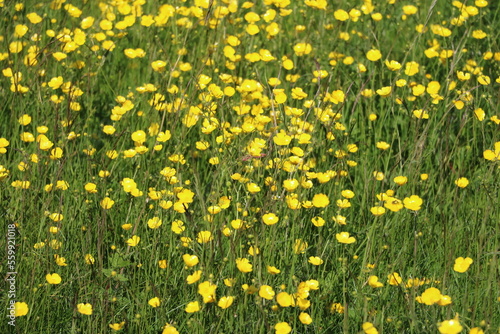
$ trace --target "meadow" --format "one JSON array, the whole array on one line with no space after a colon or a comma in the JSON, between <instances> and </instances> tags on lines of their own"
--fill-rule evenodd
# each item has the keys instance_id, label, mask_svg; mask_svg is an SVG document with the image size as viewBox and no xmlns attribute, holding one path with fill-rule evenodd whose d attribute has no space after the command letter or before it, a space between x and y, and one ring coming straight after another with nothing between
<instances>
[{"instance_id":1,"label":"meadow","mask_svg":"<svg viewBox=\"0 0 500 334\"><path fill-rule=\"evenodd\" d=\"M171 0L33 1L0 0L0 170L1 274L1 333L350 333L475 334L500 333L500 6L497 1L309 0Z\"/></svg>"}]
</instances>

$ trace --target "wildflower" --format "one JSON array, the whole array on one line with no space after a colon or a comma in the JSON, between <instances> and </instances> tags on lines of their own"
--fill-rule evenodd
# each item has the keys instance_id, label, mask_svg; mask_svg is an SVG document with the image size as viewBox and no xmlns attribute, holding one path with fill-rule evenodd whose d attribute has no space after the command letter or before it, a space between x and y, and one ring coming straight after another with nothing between
<instances>
[{"instance_id":1,"label":"wildflower","mask_svg":"<svg viewBox=\"0 0 500 334\"><path fill-rule=\"evenodd\" d=\"M220 308L225 309L229 308L233 303L234 301L234 297L232 296L224 296L219 299L218 304L217 304Z\"/></svg>"},{"instance_id":2,"label":"wildflower","mask_svg":"<svg viewBox=\"0 0 500 334\"><path fill-rule=\"evenodd\" d=\"M199 258L195 255L184 254L182 257L183 260L187 267L192 267L198 264L199 262Z\"/></svg>"},{"instance_id":3,"label":"wildflower","mask_svg":"<svg viewBox=\"0 0 500 334\"><path fill-rule=\"evenodd\" d=\"M277 268L273 266L267 266L267 272L272 275L275 275L280 273L281 271Z\"/></svg>"},{"instance_id":4,"label":"wildflower","mask_svg":"<svg viewBox=\"0 0 500 334\"><path fill-rule=\"evenodd\" d=\"M412 112L415 117L419 119L429 119L429 115L427 111L422 109L416 109L418 110L413 110L413 112Z\"/></svg>"},{"instance_id":5,"label":"wildflower","mask_svg":"<svg viewBox=\"0 0 500 334\"><path fill-rule=\"evenodd\" d=\"M328 206L329 202L330 202L328 196L324 194L315 194L312 200L314 207L321 208Z\"/></svg>"},{"instance_id":6,"label":"wildflower","mask_svg":"<svg viewBox=\"0 0 500 334\"><path fill-rule=\"evenodd\" d=\"M340 314L344 313L344 308L342 304L338 303L332 303L329 308L331 313L335 313L336 312Z\"/></svg>"},{"instance_id":7,"label":"wildflower","mask_svg":"<svg viewBox=\"0 0 500 334\"><path fill-rule=\"evenodd\" d=\"M475 328L471 328L469 332L469 334L484 334L484 331L479 327L473 327Z\"/></svg>"},{"instance_id":8,"label":"wildflower","mask_svg":"<svg viewBox=\"0 0 500 334\"><path fill-rule=\"evenodd\" d=\"M472 263L473 263L473 261L470 257L462 258L464 257L459 257L455 259L454 268L453 266L454 271L461 273L463 273L467 271Z\"/></svg>"},{"instance_id":9,"label":"wildflower","mask_svg":"<svg viewBox=\"0 0 500 334\"><path fill-rule=\"evenodd\" d=\"M209 231L200 231L197 236L197 239L198 243L207 243L213 240L213 237L211 232Z\"/></svg>"},{"instance_id":10,"label":"wildflower","mask_svg":"<svg viewBox=\"0 0 500 334\"><path fill-rule=\"evenodd\" d=\"M370 49L366 54L367 59L374 62L380 59L382 56L380 51L376 49Z\"/></svg>"},{"instance_id":11,"label":"wildflower","mask_svg":"<svg viewBox=\"0 0 500 334\"><path fill-rule=\"evenodd\" d=\"M49 284L53 284L55 285L60 284L62 279L61 278L59 274L55 273L51 274L47 274L46 276L46 280Z\"/></svg>"},{"instance_id":12,"label":"wildflower","mask_svg":"<svg viewBox=\"0 0 500 334\"><path fill-rule=\"evenodd\" d=\"M421 209L421 204L422 206L423 200L417 195L413 195L409 197L408 197L403 200L404 206L406 208L413 211L417 211Z\"/></svg>"},{"instance_id":13,"label":"wildflower","mask_svg":"<svg viewBox=\"0 0 500 334\"><path fill-rule=\"evenodd\" d=\"M491 161L496 161L500 160L500 141L499 141L494 144L494 151L490 150L485 150L483 153L484 160L485 159ZM1 153L1 149L0 147L0 151Z\"/></svg>"},{"instance_id":14,"label":"wildflower","mask_svg":"<svg viewBox=\"0 0 500 334\"><path fill-rule=\"evenodd\" d=\"M324 226L325 222L326 223L324 219L321 217L315 217L311 219L311 223L312 222L314 226L319 227Z\"/></svg>"},{"instance_id":15,"label":"wildflower","mask_svg":"<svg viewBox=\"0 0 500 334\"><path fill-rule=\"evenodd\" d=\"M478 108L474 110L474 114L476 118L480 121L483 121L485 119L485 115L486 115L484 110L482 108Z\"/></svg>"},{"instance_id":16,"label":"wildflower","mask_svg":"<svg viewBox=\"0 0 500 334\"><path fill-rule=\"evenodd\" d=\"M206 303L210 303L215 301L216 297L216 293L215 293L217 286L208 281L207 281L200 283L198 286L198 292L203 298L203 302Z\"/></svg>"},{"instance_id":17,"label":"wildflower","mask_svg":"<svg viewBox=\"0 0 500 334\"><path fill-rule=\"evenodd\" d=\"M275 215L277 214L271 213L267 213L262 216L262 221L267 225L272 225L276 224L279 220L279 217Z\"/></svg>"},{"instance_id":18,"label":"wildflower","mask_svg":"<svg viewBox=\"0 0 500 334\"><path fill-rule=\"evenodd\" d=\"M388 275L388 283L391 285L400 285L402 283L402 279L398 273L396 272L393 273Z\"/></svg>"},{"instance_id":19,"label":"wildflower","mask_svg":"<svg viewBox=\"0 0 500 334\"><path fill-rule=\"evenodd\" d=\"M375 216L380 216L384 214L385 214L385 208L379 206L375 206L370 209L371 213Z\"/></svg>"},{"instance_id":20,"label":"wildflower","mask_svg":"<svg viewBox=\"0 0 500 334\"><path fill-rule=\"evenodd\" d=\"M187 276L186 281L188 284L192 284L196 282L201 278L202 272L201 270L196 270L198 271L193 272L193 274Z\"/></svg>"},{"instance_id":21,"label":"wildflower","mask_svg":"<svg viewBox=\"0 0 500 334\"><path fill-rule=\"evenodd\" d=\"M201 308L198 301L196 301L188 303L185 309L185 312L189 313L193 313L198 312Z\"/></svg>"},{"instance_id":22,"label":"wildflower","mask_svg":"<svg viewBox=\"0 0 500 334\"><path fill-rule=\"evenodd\" d=\"M17 317L24 316L28 313L29 309L27 303L23 302L15 302L14 307L14 316Z\"/></svg>"},{"instance_id":23,"label":"wildflower","mask_svg":"<svg viewBox=\"0 0 500 334\"><path fill-rule=\"evenodd\" d=\"M84 260L85 258L85 263L89 265L91 265L95 263L95 258L90 254L86 254Z\"/></svg>"},{"instance_id":24,"label":"wildflower","mask_svg":"<svg viewBox=\"0 0 500 334\"><path fill-rule=\"evenodd\" d=\"M129 247L134 247L138 245L140 241L140 237L136 235L134 235L126 241L127 245L131 246Z\"/></svg>"},{"instance_id":25,"label":"wildflower","mask_svg":"<svg viewBox=\"0 0 500 334\"><path fill-rule=\"evenodd\" d=\"M315 256L311 256L310 258L309 256L308 262L314 265L318 266L322 264L323 264L323 260L319 257Z\"/></svg>"},{"instance_id":26,"label":"wildflower","mask_svg":"<svg viewBox=\"0 0 500 334\"><path fill-rule=\"evenodd\" d=\"M300 254L304 253L308 246L308 243L304 241L301 239L296 239L293 248L293 250L295 254Z\"/></svg>"},{"instance_id":27,"label":"wildflower","mask_svg":"<svg viewBox=\"0 0 500 334\"><path fill-rule=\"evenodd\" d=\"M311 44L307 43L297 43L299 44L294 45L293 49L295 53L297 56L301 56L309 54L312 50L312 48Z\"/></svg>"},{"instance_id":28,"label":"wildflower","mask_svg":"<svg viewBox=\"0 0 500 334\"><path fill-rule=\"evenodd\" d=\"M119 331L119 330L123 329L124 325L125 325L125 321L119 323L115 323L109 324L109 326L110 328L115 331Z\"/></svg>"},{"instance_id":29,"label":"wildflower","mask_svg":"<svg viewBox=\"0 0 500 334\"><path fill-rule=\"evenodd\" d=\"M334 14L335 19L339 21L345 21L349 19L349 15L345 10L339 9L335 11Z\"/></svg>"},{"instance_id":30,"label":"wildflower","mask_svg":"<svg viewBox=\"0 0 500 334\"><path fill-rule=\"evenodd\" d=\"M405 74L409 76L412 76L418 73L419 71L419 64L413 61L409 61L411 62L406 63L405 68Z\"/></svg>"},{"instance_id":31,"label":"wildflower","mask_svg":"<svg viewBox=\"0 0 500 334\"><path fill-rule=\"evenodd\" d=\"M302 312L299 314L299 318L300 322L306 325L311 324L312 322L312 318L308 313Z\"/></svg>"},{"instance_id":32,"label":"wildflower","mask_svg":"<svg viewBox=\"0 0 500 334\"><path fill-rule=\"evenodd\" d=\"M291 332L293 330L287 322L280 322L282 323L278 323L274 326L276 334L287 334Z\"/></svg>"},{"instance_id":33,"label":"wildflower","mask_svg":"<svg viewBox=\"0 0 500 334\"><path fill-rule=\"evenodd\" d=\"M368 282L368 283L371 287L376 288L383 287L384 285L384 284L378 281L378 277L374 275L373 275L369 277Z\"/></svg>"},{"instance_id":34,"label":"wildflower","mask_svg":"<svg viewBox=\"0 0 500 334\"><path fill-rule=\"evenodd\" d=\"M292 296L286 292L285 293L284 291L277 294L276 299L277 303L282 307L288 307L294 304L294 301Z\"/></svg>"},{"instance_id":35,"label":"wildflower","mask_svg":"<svg viewBox=\"0 0 500 334\"><path fill-rule=\"evenodd\" d=\"M468 186L469 182L467 178L463 177L460 178L456 180L455 179L455 184L460 188L464 188Z\"/></svg>"},{"instance_id":36,"label":"wildflower","mask_svg":"<svg viewBox=\"0 0 500 334\"><path fill-rule=\"evenodd\" d=\"M373 324L369 322L364 322L366 323L363 323L362 327L365 334L378 334L378 330L375 328Z\"/></svg>"},{"instance_id":37,"label":"wildflower","mask_svg":"<svg viewBox=\"0 0 500 334\"><path fill-rule=\"evenodd\" d=\"M354 237L350 236L349 232L341 232L336 234L336 238L338 242L346 244L350 244L355 242L356 240Z\"/></svg>"},{"instance_id":38,"label":"wildflower","mask_svg":"<svg viewBox=\"0 0 500 334\"><path fill-rule=\"evenodd\" d=\"M408 179L407 177L403 176L398 176L394 178L393 181L400 186L401 186L407 183Z\"/></svg>"},{"instance_id":39,"label":"wildflower","mask_svg":"<svg viewBox=\"0 0 500 334\"><path fill-rule=\"evenodd\" d=\"M77 308L78 312L84 315L91 315L93 311L92 309L92 305L89 303L79 303L77 306Z\"/></svg>"},{"instance_id":40,"label":"wildflower","mask_svg":"<svg viewBox=\"0 0 500 334\"><path fill-rule=\"evenodd\" d=\"M440 301L442 296L440 290L434 287L433 287L426 289L422 294L422 295L416 298L419 303L422 303L428 305L432 305Z\"/></svg>"},{"instance_id":41,"label":"wildflower","mask_svg":"<svg viewBox=\"0 0 500 334\"><path fill-rule=\"evenodd\" d=\"M255 183L248 183L246 186L247 190L251 193L253 194L258 192L262 189Z\"/></svg>"},{"instance_id":42,"label":"wildflower","mask_svg":"<svg viewBox=\"0 0 500 334\"><path fill-rule=\"evenodd\" d=\"M159 307L161 303L159 298L157 297L155 297L151 299L148 302L148 304L154 308Z\"/></svg>"},{"instance_id":43,"label":"wildflower","mask_svg":"<svg viewBox=\"0 0 500 334\"><path fill-rule=\"evenodd\" d=\"M457 334L461 332L463 328L460 324L458 317L458 313L453 319L443 321L438 325L438 329L441 334Z\"/></svg>"},{"instance_id":44,"label":"wildflower","mask_svg":"<svg viewBox=\"0 0 500 334\"><path fill-rule=\"evenodd\" d=\"M376 147L379 149L383 150L387 150L390 146L390 144L384 141L380 141L376 143Z\"/></svg>"},{"instance_id":45,"label":"wildflower","mask_svg":"<svg viewBox=\"0 0 500 334\"><path fill-rule=\"evenodd\" d=\"M272 300L274 298L275 294L275 293L271 286L267 285L262 285L259 290L259 296L263 298L268 300Z\"/></svg>"},{"instance_id":46,"label":"wildflower","mask_svg":"<svg viewBox=\"0 0 500 334\"><path fill-rule=\"evenodd\" d=\"M156 229L160 227L162 224L162 220L158 217L154 217L150 219L149 219L147 223L148 227L152 229Z\"/></svg>"},{"instance_id":47,"label":"wildflower","mask_svg":"<svg viewBox=\"0 0 500 334\"><path fill-rule=\"evenodd\" d=\"M109 209L114 205L115 201L114 201L110 198L109 197L105 197L100 203L101 207L104 209Z\"/></svg>"},{"instance_id":48,"label":"wildflower","mask_svg":"<svg viewBox=\"0 0 500 334\"><path fill-rule=\"evenodd\" d=\"M236 260L236 264L239 271L243 273L247 273L252 271L253 269L253 267L249 260L245 258L237 258Z\"/></svg>"},{"instance_id":49,"label":"wildflower","mask_svg":"<svg viewBox=\"0 0 500 334\"><path fill-rule=\"evenodd\" d=\"M390 95L392 91L392 87L388 86L386 86L376 90L376 92L379 96L386 97Z\"/></svg>"}]
</instances>

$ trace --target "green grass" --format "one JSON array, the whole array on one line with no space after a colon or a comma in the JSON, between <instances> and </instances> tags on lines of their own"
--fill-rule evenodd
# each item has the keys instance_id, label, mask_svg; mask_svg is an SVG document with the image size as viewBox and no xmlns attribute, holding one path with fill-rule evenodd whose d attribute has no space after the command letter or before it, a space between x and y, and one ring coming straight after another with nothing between
<instances>
[{"instance_id":1,"label":"green grass","mask_svg":"<svg viewBox=\"0 0 500 334\"><path fill-rule=\"evenodd\" d=\"M121 333L158 333L169 323L180 333L287 333L274 327L286 321L294 333L500 333L500 201L499 111L500 55L498 18L500 7L493 1L481 8L482 1L466 1L461 9L458 2L422 1L414 15L403 15L410 3L399 1L379 1L370 12L369 1L330 2L325 10L314 8L314 1L268 1L252 3L215 1L176 1L164 8L159 1L122 2L72 4L28 1L22 5L4 0L0 34L0 100L0 194L3 260L0 267L5 278L15 271L16 298L8 297L9 281L2 285L1 304L6 313L13 300L29 307L26 314L15 318L15 329L3 318L0 330L21 333L114 333L109 324L124 323ZM451 298L451 304L441 305L420 296L432 286ZM15 223L15 270L8 266L8 232ZM247 33L249 11L260 15L258 35ZM201 282L216 284L215 298L198 293ZM453 268L458 257L474 260L463 274ZM335 10L359 10L344 22L334 18ZM276 296L282 291L294 296L292 306L284 307ZM253 266L249 273L238 269L235 261L246 257ZM280 218L276 225L264 225L263 215L272 212ZM186 254L198 256L199 263L189 268L182 258ZM336 203L345 198L345 189L355 193L347 208ZM348 232L356 241L348 244L337 241L340 232ZM225 309L217 305L223 296L234 296L233 304ZM421 208L412 208L407 201L414 194L423 200ZM295 47L300 43L310 43L312 51L302 56ZM438 24L452 31L447 38L432 32ZM275 59L251 61L264 48ZM381 52L380 60L370 61L365 54L373 48ZM414 76L404 71L410 60L420 65ZM186 278L200 269L201 280L187 285ZM403 67L391 72L384 61L397 60ZM124 50L141 48L142 56L131 59ZM201 307L198 312L186 313L187 304L197 301ZM294 178L300 184L296 189L287 189L283 182ZM62 282L51 285L45 275L57 273ZM77 305L91 303L93 313L87 316ZM163 224L153 230L147 222L156 216ZM441 85L436 95L427 88L433 80ZM345 97L335 102L327 97L339 90ZM136 182L127 193L123 188L126 177ZM416 118L414 110L426 110L429 119ZM272 22L279 25L279 34L268 36ZM212 234L208 243L198 239L200 231ZM141 23L148 14L157 22L147 27ZM374 216L372 207L386 207L384 215ZM376 92L383 87L393 88L386 98ZM29 29L24 36L15 35L19 24ZM370 276L378 276L381 288L368 283ZM464 176L470 183L459 188L455 181ZM327 195L329 203L312 200L318 194ZM115 202L109 209L101 204L106 196ZM57 76L63 77L61 87L50 88ZM393 178L407 176L407 184L397 185ZM137 246L126 243L133 235L141 238ZM470 14L459 24L455 23L464 9ZM161 8L172 15L161 24ZM313 266L308 258L318 256L323 263ZM294 96L297 87L308 95L303 99ZM88 16L96 20L90 27L81 24ZM27 189L18 188L16 181L30 181ZM43 19L38 23L30 22L34 11ZM164 69L159 71L151 64L164 60ZM284 89L287 99L283 102L275 89ZM67 58L57 61L53 55L65 51ZM148 304L155 296L161 301L157 308ZM470 75L470 80L460 80L458 70ZM323 227L312 224L317 217L325 219ZM97 193L86 191L89 182L96 185ZM270 286L276 295L264 294L263 286ZM411 89L419 84L425 88L421 95ZM169 177L162 176L166 167L175 169ZM401 210L391 211L394 201L400 201ZM439 56L427 57L433 44ZM114 126L115 133L104 133L104 126ZM382 140L390 145L388 149L376 148ZM66 267L56 261L56 255L66 259ZM243 228L235 229L237 218L244 221ZM270 78L278 78L282 82L274 88ZM259 186L261 191L250 192L252 182ZM279 268L280 273L270 274L268 266ZM389 284L396 272L402 281ZM461 329L445 322L455 318ZM31 116L31 122L19 121L24 114ZM35 141L27 141L22 134L28 132ZM182 221L182 229L174 232L177 221ZM293 60L293 68L287 68L285 59ZM22 50L16 53L16 42L22 42ZM479 40L477 29L488 34ZM310 315L312 322L305 321L303 313ZM313 71L326 71L323 78ZM176 333L171 326L163 333ZM167 139L157 135L168 131Z\"/></svg>"}]
</instances>

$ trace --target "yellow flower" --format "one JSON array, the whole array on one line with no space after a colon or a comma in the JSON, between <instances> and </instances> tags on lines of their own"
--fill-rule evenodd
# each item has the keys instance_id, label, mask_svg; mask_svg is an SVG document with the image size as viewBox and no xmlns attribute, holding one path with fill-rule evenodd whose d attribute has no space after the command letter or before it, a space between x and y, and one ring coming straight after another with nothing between
<instances>
[{"instance_id":1,"label":"yellow flower","mask_svg":"<svg viewBox=\"0 0 500 334\"><path fill-rule=\"evenodd\" d=\"M368 283L371 287L376 288L383 287L384 285L384 284L378 281L378 277L374 275L373 275L369 277L368 282Z\"/></svg>"},{"instance_id":2,"label":"yellow flower","mask_svg":"<svg viewBox=\"0 0 500 334\"><path fill-rule=\"evenodd\" d=\"M406 63L405 68L405 74L409 76L412 76L418 73L419 71L419 64L413 61L409 61L411 62Z\"/></svg>"},{"instance_id":3,"label":"yellow flower","mask_svg":"<svg viewBox=\"0 0 500 334\"><path fill-rule=\"evenodd\" d=\"M117 323L109 324L109 326L112 330L117 331L121 330L124 326L125 325L125 321L124 321L120 323Z\"/></svg>"},{"instance_id":4,"label":"yellow flower","mask_svg":"<svg viewBox=\"0 0 500 334\"><path fill-rule=\"evenodd\" d=\"M281 146L285 146L289 144L291 142L292 138L291 136L287 135L285 131L283 130L280 131L280 132L276 134L273 138L274 143L277 145Z\"/></svg>"},{"instance_id":5,"label":"yellow flower","mask_svg":"<svg viewBox=\"0 0 500 334\"><path fill-rule=\"evenodd\" d=\"M370 49L366 54L367 59L374 62L375 61L379 61L377 60L381 59L382 55L380 51L376 49Z\"/></svg>"},{"instance_id":6,"label":"yellow flower","mask_svg":"<svg viewBox=\"0 0 500 334\"><path fill-rule=\"evenodd\" d=\"M159 298L157 297L155 297L151 299L148 302L148 304L154 308L159 307L161 303Z\"/></svg>"},{"instance_id":7,"label":"yellow flower","mask_svg":"<svg viewBox=\"0 0 500 334\"><path fill-rule=\"evenodd\" d=\"M500 160L500 141L499 141L494 144L494 151L490 150L485 150L483 153L483 155L484 159L492 161L496 161Z\"/></svg>"},{"instance_id":8,"label":"yellow flower","mask_svg":"<svg viewBox=\"0 0 500 334\"><path fill-rule=\"evenodd\" d=\"M281 271L277 268L273 266L267 266L267 272L272 275L275 275L280 273Z\"/></svg>"},{"instance_id":9,"label":"yellow flower","mask_svg":"<svg viewBox=\"0 0 500 334\"><path fill-rule=\"evenodd\" d=\"M330 202L328 196L324 194L315 194L312 200L313 206L319 208L323 208L327 206Z\"/></svg>"},{"instance_id":10,"label":"yellow flower","mask_svg":"<svg viewBox=\"0 0 500 334\"><path fill-rule=\"evenodd\" d=\"M386 97L390 95L391 95L392 89L392 87L388 86L386 86L376 90L376 92L379 96Z\"/></svg>"},{"instance_id":11,"label":"yellow flower","mask_svg":"<svg viewBox=\"0 0 500 334\"><path fill-rule=\"evenodd\" d=\"M369 322L364 322L366 323L363 323L362 327L365 334L378 334L378 330L375 328L373 324Z\"/></svg>"},{"instance_id":12,"label":"yellow flower","mask_svg":"<svg viewBox=\"0 0 500 334\"><path fill-rule=\"evenodd\" d=\"M105 197L100 203L101 207L104 209L109 209L114 205L115 201L114 201L110 198L109 197Z\"/></svg>"},{"instance_id":13,"label":"yellow flower","mask_svg":"<svg viewBox=\"0 0 500 334\"><path fill-rule=\"evenodd\" d=\"M179 334L178 330L172 325L167 323L163 328L162 334Z\"/></svg>"},{"instance_id":14,"label":"yellow flower","mask_svg":"<svg viewBox=\"0 0 500 334\"><path fill-rule=\"evenodd\" d=\"M46 276L46 280L49 284L53 284L55 285L60 284L62 279L61 278L59 274L55 273L51 274L47 274Z\"/></svg>"},{"instance_id":15,"label":"yellow flower","mask_svg":"<svg viewBox=\"0 0 500 334\"><path fill-rule=\"evenodd\" d=\"M442 296L440 290L434 287L433 287L426 289L422 294L422 295L417 297L417 301L424 304L428 305L432 305L440 301Z\"/></svg>"},{"instance_id":16,"label":"yellow flower","mask_svg":"<svg viewBox=\"0 0 500 334\"><path fill-rule=\"evenodd\" d=\"M307 43L297 43L299 44L294 45L293 49L295 53L297 56L301 56L309 54L312 50L312 48L311 44Z\"/></svg>"},{"instance_id":17,"label":"yellow flower","mask_svg":"<svg viewBox=\"0 0 500 334\"><path fill-rule=\"evenodd\" d=\"M417 195L413 195L409 197L408 197L403 200L404 206L406 208L413 211L417 211L421 209L421 204L422 206L423 200Z\"/></svg>"},{"instance_id":18,"label":"yellow flower","mask_svg":"<svg viewBox=\"0 0 500 334\"><path fill-rule=\"evenodd\" d=\"M391 285L400 285L402 283L402 279L398 273L396 272L393 273L388 275L388 283Z\"/></svg>"},{"instance_id":19,"label":"yellow flower","mask_svg":"<svg viewBox=\"0 0 500 334\"><path fill-rule=\"evenodd\" d=\"M394 178L393 181L400 186L401 186L407 183L408 179L407 177L403 176L398 176Z\"/></svg>"},{"instance_id":20,"label":"yellow flower","mask_svg":"<svg viewBox=\"0 0 500 334\"><path fill-rule=\"evenodd\" d=\"M147 223L148 227L152 229L156 229L160 227L162 224L162 220L158 217L154 217L150 219L149 219Z\"/></svg>"},{"instance_id":21,"label":"yellow flower","mask_svg":"<svg viewBox=\"0 0 500 334\"><path fill-rule=\"evenodd\" d=\"M262 285L259 290L259 296L263 298L268 300L272 300L274 298L275 294L275 293L271 286L267 285Z\"/></svg>"},{"instance_id":22,"label":"yellow flower","mask_svg":"<svg viewBox=\"0 0 500 334\"><path fill-rule=\"evenodd\" d=\"M349 14L345 10L339 9L335 11L334 14L335 19L339 21L345 21L349 19L350 18Z\"/></svg>"},{"instance_id":23,"label":"yellow flower","mask_svg":"<svg viewBox=\"0 0 500 334\"><path fill-rule=\"evenodd\" d=\"M324 219L321 217L315 217L311 219L312 224L317 227L325 226L323 225L326 223Z\"/></svg>"},{"instance_id":24,"label":"yellow flower","mask_svg":"<svg viewBox=\"0 0 500 334\"><path fill-rule=\"evenodd\" d=\"M198 243L204 244L202 243L207 243L213 240L213 237L211 232L209 231L200 231L197 236L197 239Z\"/></svg>"},{"instance_id":25,"label":"yellow flower","mask_svg":"<svg viewBox=\"0 0 500 334\"><path fill-rule=\"evenodd\" d=\"M192 284L200 280L202 273L202 271L200 270L196 270L198 271L193 272L193 274L187 276L186 280L187 284Z\"/></svg>"},{"instance_id":26,"label":"yellow flower","mask_svg":"<svg viewBox=\"0 0 500 334\"><path fill-rule=\"evenodd\" d=\"M59 222L63 220L64 216L62 214L58 213L53 213L49 215L49 218L55 222Z\"/></svg>"},{"instance_id":27,"label":"yellow flower","mask_svg":"<svg viewBox=\"0 0 500 334\"><path fill-rule=\"evenodd\" d=\"M199 258L195 255L184 254L182 257L183 260L187 267L192 267L198 264L199 262Z\"/></svg>"},{"instance_id":28,"label":"yellow flower","mask_svg":"<svg viewBox=\"0 0 500 334\"><path fill-rule=\"evenodd\" d=\"M315 256L311 256L310 258L309 256L308 262L314 265L318 266L322 264L323 264L323 260L319 257Z\"/></svg>"},{"instance_id":29,"label":"yellow flower","mask_svg":"<svg viewBox=\"0 0 500 334\"><path fill-rule=\"evenodd\" d=\"M305 253L306 250L308 246L308 244L307 242L302 240L303 239L296 239L293 248L293 250L295 254L300 254Z\"/></svg>"},{"instance_id":30,"label":"yellow flower","mask_svg":"<svg viewBox=\"0 0 500 334\"><path fill-rule=\"evenodd\" d=\"M189 313L193 313L197 312L201 309L198 301L196 301L188 303L185 309L185 312Z\"/></svg>"},{"instance_id":31,"label":"yellow flower","mask_svg":"<svg viewBox=\"0 0 500 334\"><path fill-rule=\"evenodd\" d=\"M280 322L282 323L278 323L274 326L275 332L277 334L287 334L291 332L293 330L287 322Z\"/></svg>"},{"instance_id":32,"label":"yellow flower","mask_svg":"<svg viewBox=\"0 0 500 334\"><path fill-rule=\"evenodd\" d=\"M86 254L84 258L85 259L85 263L89 265L91 265L95 263L95 258L90 254Z\"/></svg>"},{"instance_id":33,"label":"yellow flower","mask_svg":"<svg viewBox=\"0 0 500 334\"><path fill-rule=\"evenodd\" d=\"M77 308L78 312L84 315L91 315L93 311L92 309L92 305L89 303L79 303L77 306Z\"/></svg>"},{"instance_id":34,"label":"yellow flower","mask_svg":"<svg viewBox=\"0 0 500 334\"><path fill-rule=\"evenodd\" d=\"M379 206L375 206L370 209L371 213L375 216L380 216L384 214L385 214L385 208Z\"/></svg>"},{"instance_id":35,"label":"yellow flower","mask_svg":"<svg viewBox=\"0 0 500 334\"><path fill-rule=\"evenodd\" d=\"M134 247L138 245L140 241L140 237L136 235L134 235L126 241L127 245L132 246L130 247Z\"/></svg>"},{"instance_id":36,"label":"yellow flower","mask_svg":"<svg viewBox=\"0 0 500 334\"><path fill-rule=\"evenodd\" d=\"M422 109L417 109L412 112L415 117L419 119L429 119L429 115L427 111Z\"/></svg>"},{"instance_id":37,"label":"yellow flower","mask_svg":"<svg viewBox=\"0 0 500 334\"><path fill-rule=\"evenodd\" d=\"M248 183L246 186L247 190L251 193L253 194L258 192L262 189L255 183Z\"/></svg>"},{"instance_id":38,"label":"yellow flower","mask_svg":"<svg viewBox=\"0 0 500 334\"><path fill-rule=\"evenodd\" d=\"M136 131L131 134L131 139L135 142L139 144L141 144L145 142L146 138L146 134L144 131L140 130Z\"/></svg>"},{"instance_id":39,"label":"yellow flower","mask_svg":"<svg viewBox=\"0 0 500 334\"><path fill-rule=\"evenodd\" d=\"M482 108L478 108L474 110L474 114L476 118L480 121L483 121L485 118L485 112Z\"/></svg>"},{"instance_id":40,"label":"yellow flower","mask_svg":"<svg viewBox=\"0 0 500 334\"><path fill-rule=\"evenodd\" d=\"M299 314L299 318L300 322L306 325L311 324L312 322L312 318L308 313L302 312Z\"/></svg>"},{"instance_id":41,"label":"yellow flower","mask_svg":"<svg viewBox=\"0 0 500 334\"><path fill-rule=\"evenodd\" d=\"M384 141L380 141L376 143L376 147L379 149L384 150L388 150L386 149L390 148L390 144Z\"/></svg>"},{"instance_id":42,"label":"yellow flower","mask_svg":"<svg viewBox=\"0 0 500 334\"><path fill-rule=\"evenodd\" d=\"M402 65L398 62L394 60L387 60L386 59L385 64L389 70L394 71L399 71L397 70L401 69Z\"/></svg>"},{"instance_id":43,"label":"yellow flower","mask_svg":"<svg viewBox=\"0 0 500 334\"><path fill-rule=\"evenodd\" d=\"M233 304L234 298L233 296L225 296L220 298L217 305L221 308L224 309L228 308Z\"/></svg>"},{"instance_id":44,"label":"yellow flower","mask_svg":"<svg viewBox=\"0 0 500 334\"><path fill-rule=\"evenodd\" d=\"M249 260L245 258L237 258L236 260L236 264L239 271L243 273L247 273L252 271L253 269L253 267Z\"/></svg>"},{"instance_id":45,"label":"yellow flower","mask_svg":"<svg viewBox=\"0 0 500 334\"><path fill-rule=\"evenodd\" d=\"M446 320L440 323L438 329L441 334L457 334L461 332L463 328L460 324L458 317L458 313L454 319Z\"/></svg>"},{"instance_id":46,"label":"yellow flower","mask_svg":"<svg viewBox=\"0 0 500 334\"><path fill-rule=\"evenodd\" d=\"M464 177L462 177L460 178L456 180L455 179L455 183L458 187L463 188L467 187L469 183L468 179Z\"/></svg>"},{"instance_id":47,"label":"yellow flower","mask_svg":"<svg viewBox=\"0 0 500 334\"><path fill-rule=\"evenodd\" d=\"M356 240L354 237L350 236L349 232L341 232L336 234L336 238L338 242L346 244L350 244L355 242Z\"/></svg>"},{"instance_id":48,"label":"yellow flower","mask_svg":"<svg viewBox=\"0 0 500 334\"><path fill-rule=\"evenodd\" d=\"M23 302L15 302L14 307L14 316L17 317L24 316L28 313L29 309L27 303Z\"/></svg>"},{"instance_id":49,"label":"yellow flower","mask_svg":"<svg viewBox=\"0 0 500 334\"><path fill-rule=\"evenodd\" d=\"M453 266L454 271L461 273L463 273L467 271L472 263L473 263L473 261L470 257L462 258L464 257L459 257L455 259L454 268Z\"/></svg>"}]
</instances>

